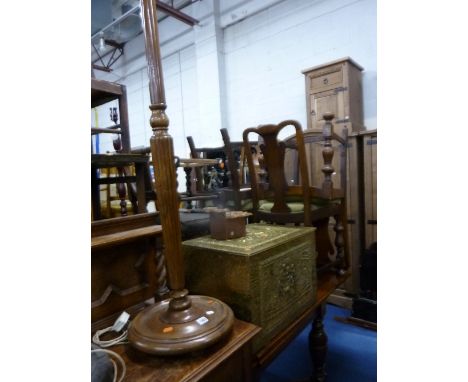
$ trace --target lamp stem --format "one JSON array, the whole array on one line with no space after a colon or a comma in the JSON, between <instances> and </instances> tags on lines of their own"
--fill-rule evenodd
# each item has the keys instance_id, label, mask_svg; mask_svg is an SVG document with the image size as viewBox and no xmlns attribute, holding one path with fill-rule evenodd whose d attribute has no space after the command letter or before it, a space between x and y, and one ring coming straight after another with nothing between
<instances>
[{"instance_id":1,"label":"lamp stem","mask_svg":"<svg viewBox=\"0 0 468 382\"><path fill-rule=\"evenodd\" d=\"M233 312L228 306L217 299L205 296L188 296L188 292L185 288L184 272L179 214L179 198L177 192L176 173L174 163L173 141L168 132L169 120L165 113L166 108L158 36L156 6L156 0L141 0L142 15L148 68L151 103L150 107L151 113L150 123L153 131L150 143L155 174L155 182L162 227L169 287L171 298L159 302L141 311L132 321L128 330L128 341L136 348L149 354L181 354L205 348L225 337L232 329L234 321Z\"/></svg>"},{"instance_id":2,"label":"lamp stem","mask_svg":"<svg viewBox=\"0 0 468 382\"><path fill-rule=\"evenodd\" d=\"M150 140L150 144L155 175L155 183L158 199L165 202L158 204L161 221L163 228L163 236L168 277L168 285L171 290L184 290L184 275L179 212L179 199L177 191L177 184L176 173L173 161L174 155L172 138L168 132L169 120L165 112L166 104L158 34L156 0L141 0L142 18L145 40L145 44L148 67L150 98L151 103L149 107L152 112L150 122L153 134Z\"/></svg>"}]
</instances>

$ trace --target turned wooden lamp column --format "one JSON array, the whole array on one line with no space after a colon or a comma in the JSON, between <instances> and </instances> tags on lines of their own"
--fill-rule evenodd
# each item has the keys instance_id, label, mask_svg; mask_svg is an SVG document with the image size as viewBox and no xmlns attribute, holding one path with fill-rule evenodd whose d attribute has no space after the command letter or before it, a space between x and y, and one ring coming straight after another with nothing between
<instances>
[{"instance_id":1,"label":"turned wooden lamp column","mask_svg":"<svg viewBox=\"0 0 468 382\"><path fill-rule=\"evenodd\" d=\"M161 355L180 354L205 348L225 336L232 329L234 318L232 310L225 304L214 298L203 296L189 296L185 284L181 239L181 232L178 208L179 203L174 162L173 141L168 132L169 120L165 113L166 105L159 46L156 7L156 0L141 0L142 19L148 66L149 83L152 115L150 121L153 132L150 143L155 174L156 191L158 196L158 205L163 233L170 298L150 306L138 314L130 325L128 338L132 346L144 352Z\"/></svg>"}]
</instances>

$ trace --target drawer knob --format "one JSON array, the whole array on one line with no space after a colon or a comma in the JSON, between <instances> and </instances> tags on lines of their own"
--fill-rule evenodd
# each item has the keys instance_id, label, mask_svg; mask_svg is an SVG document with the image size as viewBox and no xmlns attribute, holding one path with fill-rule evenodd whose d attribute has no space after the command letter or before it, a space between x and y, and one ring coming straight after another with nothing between
<instances>
[{"instance_id":1,"label":"drawer knob","mask_svg":"<svg viewBox=\"0 0 468 382\"><path fill-rule=\"evenodd\" d=\"M328 78L324 78L323 80L323 84L326 84L324 85L328 84Z\"/></svg>"}]
</instances>

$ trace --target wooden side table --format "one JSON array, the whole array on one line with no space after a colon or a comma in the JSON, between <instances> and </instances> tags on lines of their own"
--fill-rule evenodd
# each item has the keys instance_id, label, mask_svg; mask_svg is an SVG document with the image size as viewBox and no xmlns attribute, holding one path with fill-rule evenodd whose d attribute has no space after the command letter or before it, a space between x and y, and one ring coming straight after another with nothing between
<instances>
[{"instance_id":1,"label":"wooden side table","mask_svg":"<svg viewBox=\"0 0 468 382\"><path fill-rule=\"evenodd\" d=\"M211 382L227 381L232 382L249 382L253 380L251 365L251 341L260 330L260 328L252 324L235 319L233 330L229 338L203 351L182 356L165 357L148 355L135 350L128 345L121 345L110 348L121 355L126 365L126 372L125 381L152 382L158 381L171 382L194 382L198 381Z\"/></svg>"},{"instance_id":2,"label":"wooden side table","mask_svg":"<svg viewBox=\"0 0 468 382\"><path fill-rule=\"evenodd\" d=\"M127 99L126 89L125 85L93 78L91 80L91 107L94 108L117 99L119 106L120 122L118 125L108 128L92 129L92 134L101 133L116 133L120 135L122 142L122 146L123 152L129 152L131 148L130 140L129 125Z\"/></svg>"},{"instance_id":3,"label":"wooden side table","mask_svg":"<svg viewBox=\"0 0 468 382\"><path fill-rule=\"evenodd\" d=\"M99 283L103 278L120 286L125 285L132 293L110 298L106 307L102 304L100 312L93 312L100 307L92 308L92 332L112 325L119 314L124 309L134 317L145 305L145 301L156 294L159 298L158 292L162 284L165 284L165 271L159 267L163 258L156 242L161 238L162 227L154 224L158 213L148 213L93 222L91 226L92 241L91 239L92 259L96 260L100 256L102 261L92 261L93 281L100 280L92 283L92 292L99 288ZM246 382L252 381L253 375L251 365L252 360L251 343L254 337L260 332L260 328L252 324L235 319L232 332L225 339L202 351L181 356L169 356L163 357L144 354L132 348L129 344L117 346L110 348L123 357L127 369L125 381L152 382L158 381L171 382L219 381ZM128 267L128 263L135 264L135 259L139 267ZM141 261L141 254L146 254L146 260ZM111 270L106 262L106 257L112 265Z\"/></svg>"},{"instance_id":4,"label":"wooden side table","mask_svg":"<svg viewBox=\"0 0 468 382\"><path fill-rule=\"evenodd\" d=\"M192 189L191 173L193 168L199 168L204 167L210 165L214 165L218 164L218 160L214 159L195 158L191 158L185 159L179 159L178 166L183 168L186 175L186 196L183 200L187 201L187 208L190 209L192 208L192 200L209 200L216 199L219 197L217 194L209 193L194 196ZM199 181L203 181L200 178Z\"/></svg>"}]
</instances>

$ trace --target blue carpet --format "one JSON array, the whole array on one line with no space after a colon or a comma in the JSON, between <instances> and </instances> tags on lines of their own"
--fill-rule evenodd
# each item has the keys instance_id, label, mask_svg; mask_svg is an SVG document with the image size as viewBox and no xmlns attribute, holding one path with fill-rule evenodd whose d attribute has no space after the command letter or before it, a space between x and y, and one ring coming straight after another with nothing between
<instances>
[{"instance_id":1,"label":"blue carpet","mask_svg":"<svg viewBox=\"0 0 468 382\"><path fill-rule=\"evenodd\" d=\"M377 335L375 331L336 321L334 316L349 317L351 311L328 304L324 324L325 330L328 336L328 351L326 364L327 382L373 382L377 380ZM308 379L312 372L312 364L308 349L308 336L311 328L309 324L285 349L269 366L262 375L261 382L289 382Z\"/></svg>"}]
</instances>

